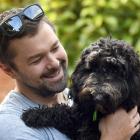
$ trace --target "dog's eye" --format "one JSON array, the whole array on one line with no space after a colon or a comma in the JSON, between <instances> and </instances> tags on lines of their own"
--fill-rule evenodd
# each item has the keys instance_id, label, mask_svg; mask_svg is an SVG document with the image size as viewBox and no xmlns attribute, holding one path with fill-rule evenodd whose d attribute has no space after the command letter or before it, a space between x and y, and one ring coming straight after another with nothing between
<instances>
[{"instance_id":1,"label":"dog's eye","mask_svg":"<svg viewBox=\"0 0 140 140\"><path fill-rule=\"evenodd\" d=\"M117 62L116 58L108 57L107 56L106 61L109 63L116 64Z\"/></svg>"}]
</instances>

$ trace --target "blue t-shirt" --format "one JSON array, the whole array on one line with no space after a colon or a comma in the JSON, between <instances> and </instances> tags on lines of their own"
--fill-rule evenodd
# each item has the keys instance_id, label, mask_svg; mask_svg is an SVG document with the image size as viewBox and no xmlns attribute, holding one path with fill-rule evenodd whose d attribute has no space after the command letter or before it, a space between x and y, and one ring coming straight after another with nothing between
<instances>
[{"instance_id":1,"label":"blue t-shirt","mask_svg":"<svg viewBox=\"0 0 140 140\"><path fill-rule=\"evenodd\" d=\"M38 104L35 103L30 100L21 94L14 91L11 91L6 97L0 106L0 140L70 140L67 136L63 134L54 128L44 128L38 129L27 127L21 119L20 117L21 117L23 110L26 110L31 107L38 107ZM71 102L72 101L68 102L71 103Z\"/></svg>"}]
</instances>

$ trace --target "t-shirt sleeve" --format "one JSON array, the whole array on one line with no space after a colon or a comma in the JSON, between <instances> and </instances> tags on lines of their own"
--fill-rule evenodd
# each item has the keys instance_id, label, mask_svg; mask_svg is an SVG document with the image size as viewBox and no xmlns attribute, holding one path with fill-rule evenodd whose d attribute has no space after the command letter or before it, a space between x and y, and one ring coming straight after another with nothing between
<instances>
[{"instance_id":1,"label":"t-shirt sleeve","mask_svg":"<svg viewBox=\"0 0 140 140\"><path fill-rule=\"evenodd\" d=\"M49 140L49 139L46 133L44 137L44 135L42 129L34 129L27 127L24 123L23 121L18 118L9 115L9 117L8 116L7 114L5 118L3 114L2 117L0 115L0 140ZM11 118L10 120L9 118L10 116Z\"/></svg>"}]
</instances>

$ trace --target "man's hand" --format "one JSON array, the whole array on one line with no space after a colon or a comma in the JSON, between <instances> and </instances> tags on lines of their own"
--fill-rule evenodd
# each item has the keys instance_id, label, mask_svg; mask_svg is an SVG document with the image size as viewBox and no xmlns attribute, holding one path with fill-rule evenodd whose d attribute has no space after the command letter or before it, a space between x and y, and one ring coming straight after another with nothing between
<instances>
[{"instance_id":1,"label":"man's hand","mask_svg":"<svg viewBox=\"0 0 140 140\"><path fill-rule=\"evenodd\" d=\"M139 125L140 120L140 116L138 112L137 107L136 107L131 110L131 111L127 113L124 109L120 109L118 110L114 113L104 118L100 121L99 128L101 132L101 139L99 140L129 140L140 128L140 123Z\"/></svg>"}]
</instances>

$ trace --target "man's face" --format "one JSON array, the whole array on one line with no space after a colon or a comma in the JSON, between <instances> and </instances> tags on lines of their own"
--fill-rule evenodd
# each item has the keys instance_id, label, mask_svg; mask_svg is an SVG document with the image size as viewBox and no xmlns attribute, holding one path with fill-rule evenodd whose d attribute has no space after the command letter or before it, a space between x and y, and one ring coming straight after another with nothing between
<instances>
[{"instance_id":1,"label":"man's face","mask_svg":"<svg viewBox=\"0 0 140 140\"><path fill-rule=\"evenodd\" d=\"M12 41L9 47L15 51L16 55L13 61L17 68L18 69L14 71L15 78L17 81L18 85L22 90L26 91L30 90L30 91L35 93L44 97L46 97L49 95L53 95L56 93L61 92L66 86L67 77L66 79L67 59L67 55L64 49L58 39L56 35L50 26L44 22L41 22L39 28L39 29L36 35L31 37L29 36L24 37L20 39L16 39Z\"/></svg>"}]
</instances>

